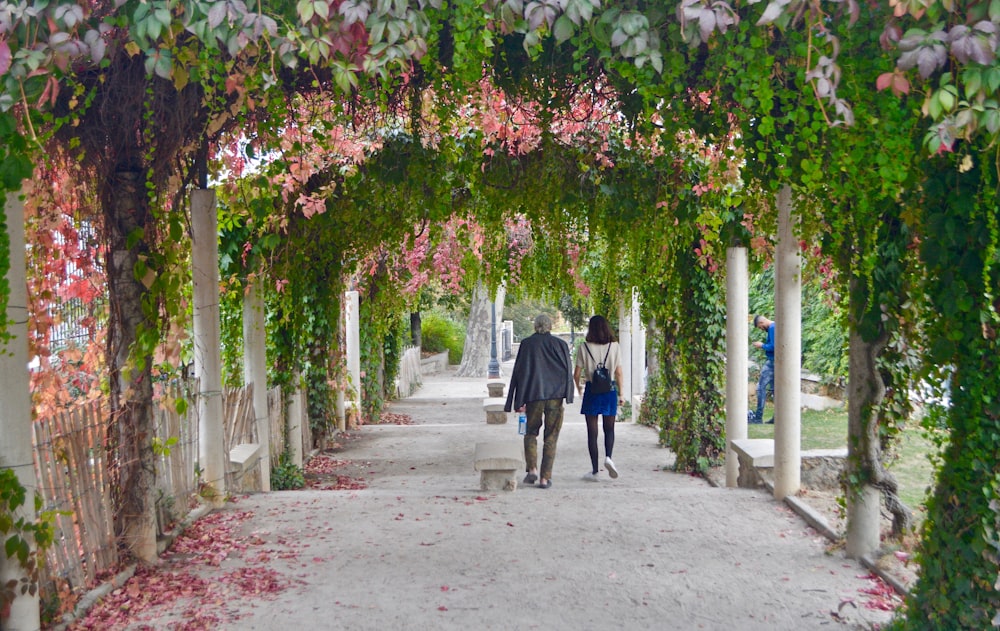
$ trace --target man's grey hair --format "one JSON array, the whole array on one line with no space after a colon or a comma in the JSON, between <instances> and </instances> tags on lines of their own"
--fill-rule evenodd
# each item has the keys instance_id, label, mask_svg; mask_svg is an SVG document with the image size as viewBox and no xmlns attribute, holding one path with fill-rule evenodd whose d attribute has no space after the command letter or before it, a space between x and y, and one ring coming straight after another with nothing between
<instances>
[{"instance_id":1,"label":"man's grey hair","mask_svg":"<svg viewBox=\"0 0 1000 631\"><path fill-rule=\"evenodd\" d=\"M539 314L534 321L534 329L536 333L550 333L552 328L552 320L550 316L546 314Z\"/></svg>"}]
</instances>

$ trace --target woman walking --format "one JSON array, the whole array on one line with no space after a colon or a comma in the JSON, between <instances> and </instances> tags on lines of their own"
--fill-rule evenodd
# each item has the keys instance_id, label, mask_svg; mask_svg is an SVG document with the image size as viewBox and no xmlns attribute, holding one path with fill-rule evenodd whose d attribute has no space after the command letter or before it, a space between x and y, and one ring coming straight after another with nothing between
<instances>
[{"instance_id":1,"label":"woman walking","mask_svg":"<svg viewBox=\"0 0 1000 631\"><path fill-rule=\"evenodd\" d=\"M583 476L585 480L598 482L598 416L603 417L603 425L605 456L604 464L611 478L618 478L618 471L612 459L615 437L615 425L618 405L624 403L622 397L622 369L620 363L620 347L613 334L607 319L599 314L590 318L586 337L577 350L573 378L577 391L583 394L581 412L585 417L588 435L588 447L593 469ZM585 386L581 388L580 381L582 375L585 380Z\"/></svg>"}]
</instances>

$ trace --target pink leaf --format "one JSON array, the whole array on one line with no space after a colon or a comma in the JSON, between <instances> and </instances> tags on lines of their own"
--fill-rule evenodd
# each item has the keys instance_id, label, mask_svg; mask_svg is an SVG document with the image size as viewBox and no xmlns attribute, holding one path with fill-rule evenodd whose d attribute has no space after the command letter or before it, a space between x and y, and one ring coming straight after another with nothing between
<instances>
[{"instance_id":1,"label":"pink leaf","mask_svg":"<svg viewBox=\"0 0 1000 631\"><path fill-rule=\"evenodd\" d=\"M12 60L11 52L9 46L6 41L0 41L0 75L6 74L11 66Z\"/></svg>"}]
</instances>

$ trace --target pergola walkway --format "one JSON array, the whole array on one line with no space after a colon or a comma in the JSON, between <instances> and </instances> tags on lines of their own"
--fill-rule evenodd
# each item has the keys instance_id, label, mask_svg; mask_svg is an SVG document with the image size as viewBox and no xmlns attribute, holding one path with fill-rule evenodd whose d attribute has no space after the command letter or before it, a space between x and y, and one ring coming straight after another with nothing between
<instances>
[{"instance_id":1,"label":"pergola walkway","mask_svg":"<svg viewBox=\"0 0 1000 631\"><path fill-rule=\"evenodd\" d=\"M689 629L794 630L869 627L869 621L886 622L888 614L866 608L867 571L838 552L826 553L827 542L766 492L711 487L700 478L665 471L673 456L658 446L654 429L619 422L614 456L622 477L596 484L580 479L589 468L585 429L578 402L568 407L550 490L522 486L512 493L481 493L471 457L477 440L518 439L514 414L507 425L487 425L482 407L486 379L455 379L448 373L428 377L416 395L390 405L390 412L411 416L413 425L371 425L350 434L334 457L351 462L340 472L364 478L369 486L361 490L275 492L246 497L224 510L252 512L241 531L253 541L238 560L234 554L217 569L220 574L264 558L289 586L272 598L229 600L221 628L282 630L315 629Z\"/></svg>"}]
</instances>

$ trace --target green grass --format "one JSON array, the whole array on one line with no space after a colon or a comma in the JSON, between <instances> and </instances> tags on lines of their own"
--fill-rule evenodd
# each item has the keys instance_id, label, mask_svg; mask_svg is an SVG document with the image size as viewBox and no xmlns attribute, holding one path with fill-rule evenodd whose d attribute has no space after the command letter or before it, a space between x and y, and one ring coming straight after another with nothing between
<instances>
[{"instance_id":1,"label":"green grass","mask_svg":"<svg viewBox=\"0 0 1000 631\"><path fill-rule=\"evenodd\" d=\"M929 457L937 453L937 448L915 421L903 434L898 446L896 459L889 465L889 469L895 476L899 485L900 498L912 509L917 520L922 520L924 503L928 487L933 484L933 468ZM847 411L845 407L825 411L803 410L801 414L801 450L847 448ZM774 438L774 425L748 425L748 438ZM773 406L768 402L764 418L772 418Z\"/></svg>"}]
</instances>

